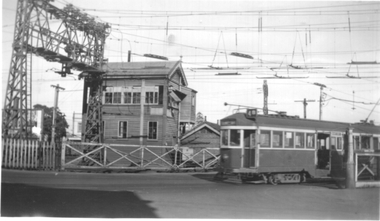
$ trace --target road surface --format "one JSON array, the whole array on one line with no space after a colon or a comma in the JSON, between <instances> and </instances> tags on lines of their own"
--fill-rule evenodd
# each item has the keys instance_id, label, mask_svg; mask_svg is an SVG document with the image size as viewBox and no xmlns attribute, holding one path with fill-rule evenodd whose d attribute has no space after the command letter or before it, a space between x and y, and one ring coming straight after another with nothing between
<instances>
[{"instance_id":1,"label":"road surface","mask_svg":"<svg viewBox=\"0 0 380 221\"><path fill-rule=\"evenodd\" d=\"M2 170L1 216L6 217L34 216L51 217L122 218L221 218L236 219L240 218L253 219L325 219L362 220L366 219L379 220L379 188L353 189L340 189L334 184L325 182L298 184L286 184L274 186L266 184L242 184L233 179L222 181L213 180L214 173L120 173L114 174L22 171L10 170Z\"/></svg>"}]
</instances>

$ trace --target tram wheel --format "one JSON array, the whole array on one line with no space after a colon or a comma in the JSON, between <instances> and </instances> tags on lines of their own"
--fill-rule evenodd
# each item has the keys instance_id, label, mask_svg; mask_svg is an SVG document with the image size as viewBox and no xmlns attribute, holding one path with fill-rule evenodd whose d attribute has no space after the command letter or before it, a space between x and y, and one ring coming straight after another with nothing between
<instances>
[{"instance_id":1,"label":"tram wheel","mask_svg":"<svg viewBox=\"0 0 380 221\"><path fill-rule=\"evenodd\" d=\"M268 176L268 182L273 185L277 185L279 183L280 179L278 179L277 175L272 175L274 174Z\"/></svg>"}]
</instances>

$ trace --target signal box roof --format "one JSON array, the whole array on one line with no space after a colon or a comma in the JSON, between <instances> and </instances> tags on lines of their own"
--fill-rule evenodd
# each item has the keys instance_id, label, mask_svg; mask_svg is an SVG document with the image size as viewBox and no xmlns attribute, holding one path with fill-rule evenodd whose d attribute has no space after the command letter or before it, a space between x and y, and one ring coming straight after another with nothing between
<instances>
[{"instance_id":1,"label":"signal box roof","mask_svg":"<svg viewBox=\"0 0 380 221\"><path fill-rule=\"evenodd\" d=\"M103 66L104 71L107 71L103 78L127 78L125 77L132 78L152 78L157 77L170 78L176 73L180 75L182 80L182 84L186 86L188 85L187 80L180 61L157 61L153 62L110 62Z\"/></svg>"}]
</instances>

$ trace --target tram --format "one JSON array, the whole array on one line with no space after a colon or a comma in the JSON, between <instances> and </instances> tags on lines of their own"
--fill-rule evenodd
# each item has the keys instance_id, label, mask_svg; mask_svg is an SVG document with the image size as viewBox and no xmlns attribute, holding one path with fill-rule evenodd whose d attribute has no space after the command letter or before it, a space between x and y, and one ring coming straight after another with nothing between
<instances>
[{"instance_id":1,"label":"tram","mask_svg":"<svg viewBox=\"0 0 380 221\"><path fill-rule=\"evenodd\" d=\"M336 122L302 119L297 116L288 116L282 113L278 114L262 115L257 114L257 109L249 109L244 113L235 113L221 120L220 163L218 175L235 174L244 182L263 182L273 184L303 182L308 178L337 177L343 174L347 157L348 140L347 131L349 127L353 128L354 149L379 150L380 127L369 123L352 124Z\"/></svg>"}]
</instances>

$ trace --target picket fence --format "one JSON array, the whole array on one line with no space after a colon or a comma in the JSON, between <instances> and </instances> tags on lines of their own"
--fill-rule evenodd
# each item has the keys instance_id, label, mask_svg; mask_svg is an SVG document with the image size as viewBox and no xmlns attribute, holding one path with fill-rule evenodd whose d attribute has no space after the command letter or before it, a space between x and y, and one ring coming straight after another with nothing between
<instances>
[{"instance_id":1,"label":"picket fence","mask_svg":"<svg viewBox=\"0 0 380 221\"><path fill-rule=\"evenodd\" d=\"M2 168L13 169L45 170L54 170L59 168L60 149L61 144L51 144L47 142L43 142L36 140L7 139L3 138L1 147L2 155Z\"/></svg>"}]
</instances>

